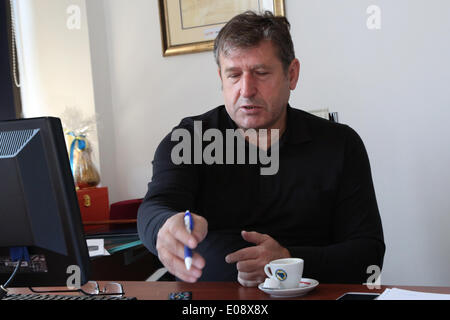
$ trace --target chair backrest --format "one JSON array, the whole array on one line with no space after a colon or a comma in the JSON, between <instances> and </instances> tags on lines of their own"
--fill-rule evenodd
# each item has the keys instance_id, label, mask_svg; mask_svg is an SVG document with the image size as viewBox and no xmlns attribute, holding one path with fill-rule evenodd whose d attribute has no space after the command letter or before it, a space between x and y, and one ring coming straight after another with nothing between
<instances>
[{"instance_id":1,"label":"chair backrest","mask_svg":"<svg viewBox=\"0 0 450 320\"><path fill-rule=\"evenodd\" d=\"M110 220L136 219L138 210L143 200L144 199L132 199L134 200L130 200L122 201L111 204L110 209Z\"/></svg>"}]
</instances>

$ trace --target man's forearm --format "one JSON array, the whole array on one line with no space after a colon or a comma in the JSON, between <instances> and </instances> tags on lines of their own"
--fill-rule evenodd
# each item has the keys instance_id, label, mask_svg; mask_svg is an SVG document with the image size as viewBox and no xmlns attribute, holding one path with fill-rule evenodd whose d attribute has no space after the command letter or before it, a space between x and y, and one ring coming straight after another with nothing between
<instances>
[{"instance_id":1,"label":"man's forearm","mask_svg":"<svg viewBox=\"0 0 450 320\"><path fill-rule=\"evenodd\" d=\"M177 211L161 204L159 204L153 201L144 201L138 210L138 228L139 236L145 247L151 252L156 255L158 255L156 248L156 243L157 235L159 230L166 221L172 216L177 213Z\"/></svg>"}]
</instances>

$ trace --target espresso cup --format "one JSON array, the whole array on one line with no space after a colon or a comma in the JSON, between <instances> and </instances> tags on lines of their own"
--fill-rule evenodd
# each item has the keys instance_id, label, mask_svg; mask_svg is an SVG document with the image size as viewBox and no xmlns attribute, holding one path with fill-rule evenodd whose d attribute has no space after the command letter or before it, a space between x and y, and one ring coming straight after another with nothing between
<instances>
[{"instance_id":1,"label":"espresso cup","mask_svg":"<svg viewBox=\"0 0 450 320\"><path fill-rule=\"evenodd\" d=\"M269 278L276 278L279 282L279 289L288 289L300 287L299 286L302 276L304 263L303 259L295 258L285 258L271 261L270 263L265 265L264 270L266 274Z\"/></svg>"}]
</instances>

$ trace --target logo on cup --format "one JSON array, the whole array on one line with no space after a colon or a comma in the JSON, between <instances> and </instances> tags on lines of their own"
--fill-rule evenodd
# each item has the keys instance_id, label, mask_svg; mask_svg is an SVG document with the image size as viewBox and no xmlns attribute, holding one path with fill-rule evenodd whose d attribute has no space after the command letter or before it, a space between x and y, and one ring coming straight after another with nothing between
<instances>
[{"instance_id":1,"label":"logo on cup","mask_svg":"<svg viewBox=\"0 0 450 320\"><path fill-rule=\"evenodd\" d=\"M275 275L278 280L282 281L286 280L287 276L287 275L286 271L285 271L281 269L277 269L275 272Z\"/></svg>"}]
</instances>

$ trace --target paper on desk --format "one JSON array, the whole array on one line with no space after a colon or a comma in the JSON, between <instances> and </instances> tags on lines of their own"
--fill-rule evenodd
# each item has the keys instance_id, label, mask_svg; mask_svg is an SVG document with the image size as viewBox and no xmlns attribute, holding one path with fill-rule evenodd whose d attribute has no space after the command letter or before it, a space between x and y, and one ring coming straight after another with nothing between
<instances>
[{"instance_id":1,"label":"paper on desk","mask_svg":"<svg viewBox=\"0 0 450 320\"><path fill-rule=\"evenodd\" d=\"M386 289L380 296L378 296L376 300L450 300L450 294L444 294L430 293L414 291L395 288L390 289Z\"/></svg>"},{"instance_id":2,"label":"paper on desk","mask_svg":"<svg viewBox=\"0 0 450 320\"><path fill-rule=\"evenodd\" d=\"M86 239L89 252L89 256L91 257L102 256L109 256L110 254L104 247L104 239Z\"/></svg>"}]
</instances>

